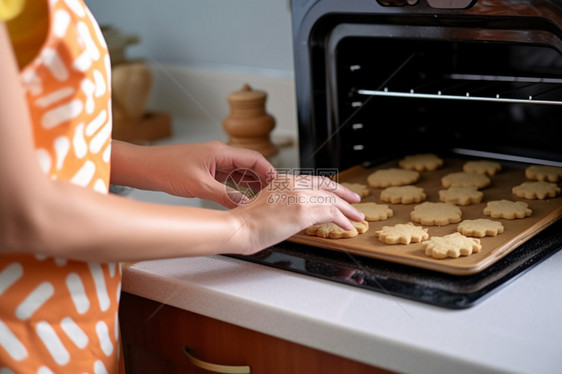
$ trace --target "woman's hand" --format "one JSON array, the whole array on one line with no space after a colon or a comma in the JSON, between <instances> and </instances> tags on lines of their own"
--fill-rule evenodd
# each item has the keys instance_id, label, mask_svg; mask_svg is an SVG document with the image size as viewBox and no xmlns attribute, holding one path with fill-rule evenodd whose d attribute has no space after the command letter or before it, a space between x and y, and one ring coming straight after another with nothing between
<instances>
[{"instance_id":1,"label":"woman's hand","mask_svg":"<svg viewBox=\"0 0 562 374\"><path fill-rule=\"evenodd\" d=\"M365 217L349 203L360 202L360 197L345 187L325 177L304 175L278 174L270 163L260 154L250 150L232 147L219 142L144 147L115 141L112 153L112 183L126 185L143 189L158 190L179 196L209 199L233 209L221 212L207 212L209 219L205 219L202 211L198 217L185 217L188 221L199 220L200 233L206 230L219 230L212 239L221 243L218 247L208 241L200 246L210 253L228 253L251 254L282 241L314 224L332 222L347 230L353 229L350 220L360 221ZM253 189L254 197L247 197L238 190Z\"/></svg>"},{"instance_id":2,"label":"woman's hand","mask_svg":"<svg viewBox=\"0 0 562 374\"><path fill-rule=\"evenodd\" d=\"M125 185L148 190L160 190L177 196L188 197L195 197L214 201L226 207L231 208L246 200L245 195L230 186L232 184L245 189L250 189L255 193L268 184L277 174L273 166L259 153L251 150L232 147L217 141L204 143L152 146L148 147L131 145L123 142L114 141L112 155L112 168L111 183Z\"/></svg>"},{"instance_id":3,"label":"woman's hand","mask_svg":"<svg viewBox=\"0 0 562 374\"><path fill-rule=\"evenodd\" d=\"M230 211L239 219L240 233L233 235L233 239L237 240L241 238L247 243L246 254L255 252L284 240L306 228L315 224L332 222L347 230L352 230L350 220L362 221L365 216L349 204L361 201L359 196L343 186L325 177L282 174L270 182L254 199Z\"/></svg>"}]
</instances>

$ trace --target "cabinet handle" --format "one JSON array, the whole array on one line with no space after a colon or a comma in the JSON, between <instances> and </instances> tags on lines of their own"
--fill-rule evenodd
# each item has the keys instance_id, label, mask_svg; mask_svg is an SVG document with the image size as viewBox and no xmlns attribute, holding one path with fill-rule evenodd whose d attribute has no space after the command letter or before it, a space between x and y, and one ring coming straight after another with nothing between
<instances>
[{"instance_id":1,"label":"cabinet handle","mask_svg":"<svg viewBox=\"0 0 562 374\"><path fill-rule=\"evenodd\" d=\"M194 356L194 352L188 347L184 347L183 352L189 362L195 366L202 369L217 373L234 374L251 374L251 370L250 366L229 366L214 364L203 361L199 359Z\"/></svg>"}]
</instances>

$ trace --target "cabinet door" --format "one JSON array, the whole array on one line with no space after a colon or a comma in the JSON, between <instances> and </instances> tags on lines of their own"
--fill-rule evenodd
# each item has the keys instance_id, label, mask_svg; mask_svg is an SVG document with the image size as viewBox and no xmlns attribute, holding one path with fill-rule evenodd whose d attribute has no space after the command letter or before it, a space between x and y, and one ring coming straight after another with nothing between
<instances>
[{"instance_id":1,"label":"cabinet door","mask_svg":"<svg viewBox=\"0 0 562 374\"><path fill-rule=\"evenodd\" d=\"M190 362L184 353L184 348L188 347L197 360L208 363L233 367L249 366L253 374L273 374L277 373L304 374L318 373L327 374L340 374L389 373L388 371L370 366L267 335L126 293L122 293L120 319L125 363L127 374L149 373L183 373L208 374L213 372L198 368Z\"/></svg>"}]
</instances>

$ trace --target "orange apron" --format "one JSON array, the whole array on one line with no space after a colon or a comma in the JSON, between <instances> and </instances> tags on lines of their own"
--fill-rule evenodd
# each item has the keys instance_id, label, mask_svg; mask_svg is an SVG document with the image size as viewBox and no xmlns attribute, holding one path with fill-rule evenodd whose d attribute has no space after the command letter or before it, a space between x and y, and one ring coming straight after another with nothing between
<instances>
[{"instance_id":1,"label":"orange apron","mask_svg":"<svg viewBox=\"0 0 562 374\"><path fill-rule=\"evenodd\" d=\"M121 282L121 268L119 263L88 263L35 255L0 255L0 373L108 373L117 372L119 345L118 310ZM109 186L112 117L111 110L110 61L106 45L98 25L82 0L48 0L49 27L46 39L37 55L21 72L20 78L25 89L32 120L37 159L42 169L50 178L64 180L106 194Z\"/></svg>"}]
</instances>

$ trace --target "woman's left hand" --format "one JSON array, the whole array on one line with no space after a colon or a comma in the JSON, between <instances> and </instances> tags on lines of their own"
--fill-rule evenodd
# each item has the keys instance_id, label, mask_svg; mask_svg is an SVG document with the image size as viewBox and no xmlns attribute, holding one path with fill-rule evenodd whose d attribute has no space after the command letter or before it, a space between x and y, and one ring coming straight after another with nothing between
<instances>
[{"instance_id":1,"label":"woman's left hand","mask_svg":"<svg viewBox=\"0 0 562 374\"><path fill-rule=\"evenodd\" d=\"M201 198L214 201L228 208L234 207L247 198L230 184L257 192L267 185L277 174L273 166L258 152L230 146L218 141L202 143L152 146L140 146L114 141L112 153L112 166L111 183L125 185L142 189L163 191L177 196Z\"/></svg>"}]
</instances>

